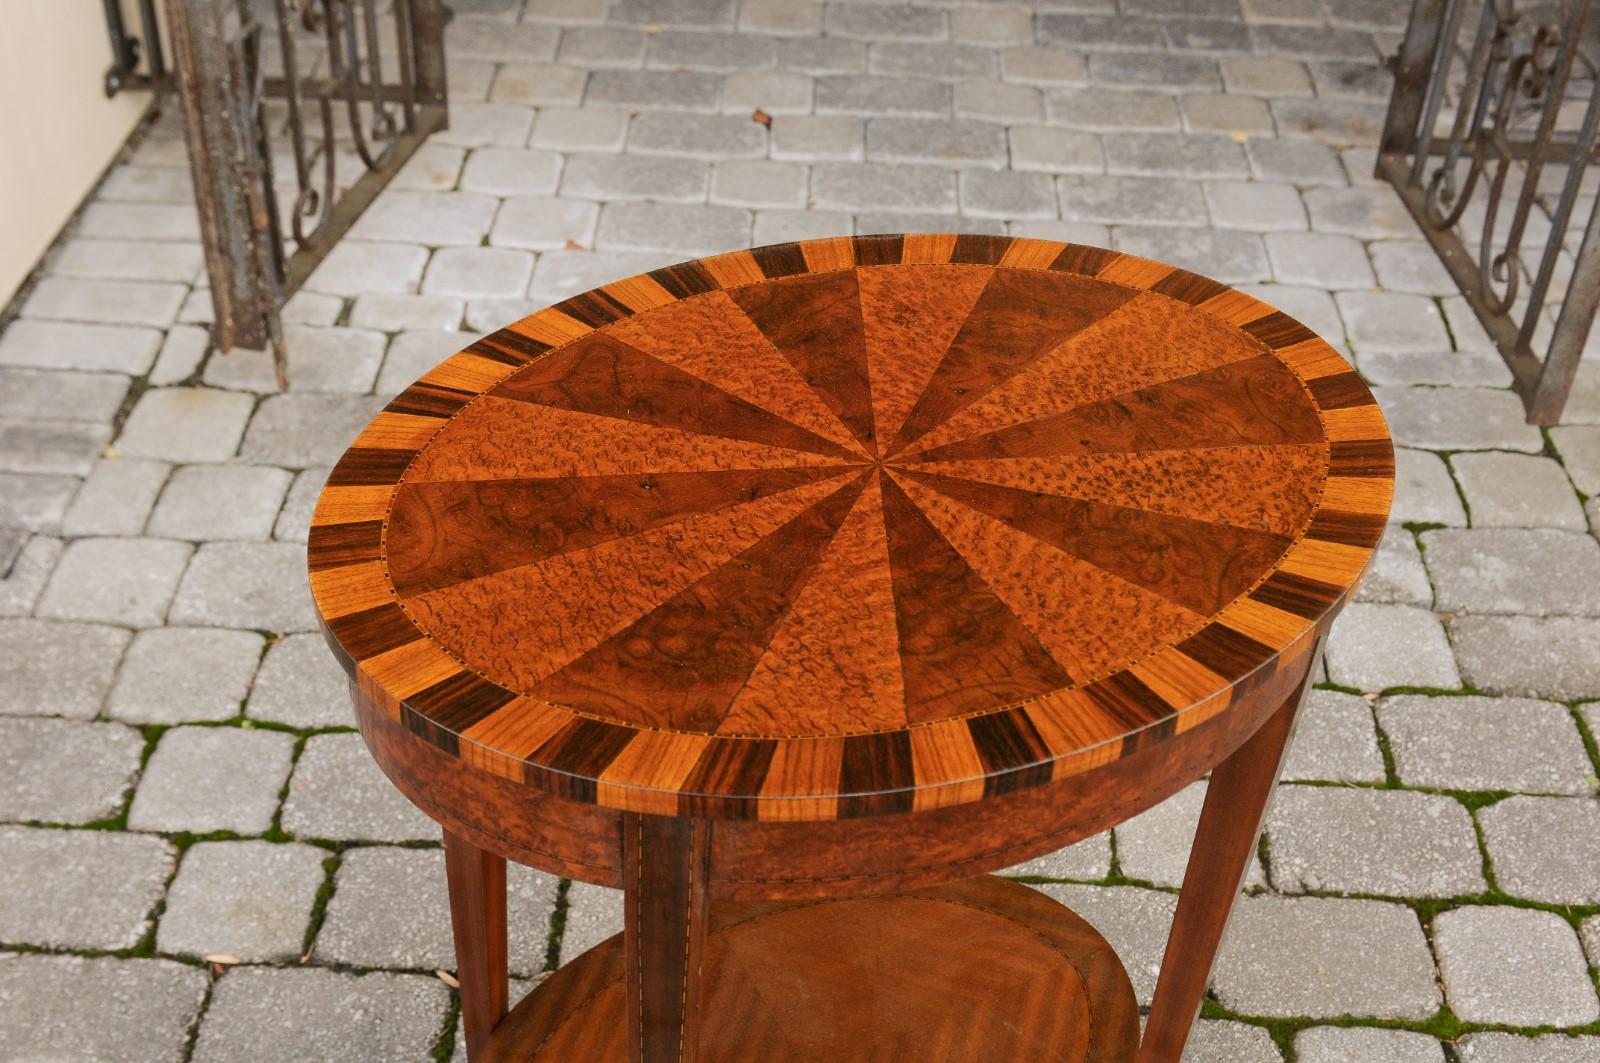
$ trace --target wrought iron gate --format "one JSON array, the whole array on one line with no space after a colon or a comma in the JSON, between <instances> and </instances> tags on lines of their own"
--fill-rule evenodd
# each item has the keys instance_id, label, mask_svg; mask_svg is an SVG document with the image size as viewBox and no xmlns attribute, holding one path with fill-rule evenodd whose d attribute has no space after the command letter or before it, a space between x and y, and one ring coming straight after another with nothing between
<instances>
[{"instance_id":1,"label":"wrought iron gate","mask_svg":"<svg viewBox=\"0 0 1600 1063\"><path fill-rule=\"evenodd\" d=\"M442 0L163 0L173 73L167 78L151 0L139 0L151 71L141 78L132 73L139 45L125 36L114 0L106 0L115 62L107 77L108 93L126 85L176 88L183 115L219 348L272 346L280 387L286 384L280 308L428 136L448 123L443 31L448 14Z\"/></svg>"},{"instance_id":2,"label":"wrought iron gate","mask_svg":"<svg viewBox=\"0 0 1600 1063\"><path fill-rule=\"evenodd\" d=\"M1600 84L1584 38L1592 8L1589 0L1530 5L1509 0L1416 0L1395 71L1395 84L1378 157L1377 174L1395 187L1509 366L1531 424L1558 423L1600 300L1600 211L1595 210L1594 182L1585 178L1600 126ZM1460 40L1464 23L1476 23L1465 48ZM1571 247L1581 223L1581 244Z\"/></svg>"}]
</instances>

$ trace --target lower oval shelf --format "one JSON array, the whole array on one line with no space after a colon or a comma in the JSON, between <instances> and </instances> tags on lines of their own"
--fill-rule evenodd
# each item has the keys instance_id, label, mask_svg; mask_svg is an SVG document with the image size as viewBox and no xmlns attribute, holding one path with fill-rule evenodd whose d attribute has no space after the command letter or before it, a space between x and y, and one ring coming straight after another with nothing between
<instances>
[{"instance_id":1,"label":"lower oval shelf","mask_svg":"<svg viewBox=\"0 0 1600 1063\"><path fill-rule=\"evenodd\" d=\"M839 1063L843 1061L973 1063L995 1061L1125 1063L1133 1058L1138 1038L1137 1006L1128 976L1108 943L1089 924L1055 901L1019 883L987 876L899 895L803 904L730 903L715 905L706 950L698 1063ZM617 934L551 975L497 1026L482 1057L488 1061L627 1063L622 935Z\"/></svg>"}]
</instances>

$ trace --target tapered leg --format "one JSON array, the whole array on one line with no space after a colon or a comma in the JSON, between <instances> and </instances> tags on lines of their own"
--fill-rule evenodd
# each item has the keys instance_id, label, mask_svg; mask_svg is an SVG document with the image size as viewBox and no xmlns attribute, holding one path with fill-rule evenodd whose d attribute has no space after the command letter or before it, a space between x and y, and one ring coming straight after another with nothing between
<instances>
[{"instance_id":1,"label":"tapered leg","mask_svg":"<svg viewBox=\"0 0 1600 1063\"><path fill-rule=\"evenodd\" d=\"M477 1058L494 1027L506 1013L508 997L507 968L506 860L484 851L446 830L444 834L444 847L461 1003L461 1022L469 1059Z\"/></svg>"},{"instance_id":2,"label":"tapered leg","mask_svg":"<svg viewBox=\"0 0 1600 1063\"><path fill-rule=\"evenodd\" d=\"M1199 1009L1226 926L1258 842L1269 801L1278 778L1298 715L1320 656L1320 650L1309 655L1308 673L1296 690L1250 739L1212 772L1138 1058L1138 1063L1178 1063Z\"/></svg>"},{"instance_id":3,"label":"tapered leg","mask_svg":"<svg viewBox=\"0 0 1600 1063\"><path fill-rule=\"evenodd\" d=\"M629 813L624 819L625 950L626 954L629 1063L693 1063L697 1057L702 963L708 912L709 822Z\"/></svg>"}]
</instances>

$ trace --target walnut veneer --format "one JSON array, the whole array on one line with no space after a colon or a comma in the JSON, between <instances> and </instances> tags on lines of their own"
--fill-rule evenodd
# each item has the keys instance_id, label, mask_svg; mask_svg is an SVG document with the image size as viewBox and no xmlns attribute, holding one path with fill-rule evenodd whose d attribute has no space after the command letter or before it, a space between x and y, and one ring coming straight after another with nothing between
<instances>
[{"instance_id":1,"label":"walnut veneer","mask_svg":"<svg viewBox=\"0 0 1600 1063\"><path fill-rule=\"evenodd\" d=\"M1387 519L1394 465L1384 420L1355 371L1303 325L1253 298L1187 271L1098 248L1023 239L916 234L813 241L724 254L616 282L534 314L472 344L419 379L370 423L333 471L312 520L310 582L330 644L350 673L363 734L395 784L446 827L453 894L503 895L503 857L629 891L629 935L563 970L495 1030L504 1005L503 900L458 905L465 1030L474 1055L519 1059L513 1046L607 1028L599 996L583 1007L560 1005L575 992L612 993L628 1018L613 1042L585 1041L596 1059L839 1059L785 1040L799 1019L771 1009L778 983L736 992L725 973L777 941L795 953L793 970L867 985L820 927L889 925L880 949L933 950L952 970L1055 971L1022 979L1064 1010L1038 1012L1041 1059L1131 1059L1134 1034L1097 1043L1061 1016L1123 1013L1127 980L1083 980L1027 943L1065 934L1091 966L1110 954L1093 932L1003 883L950 885L1104 829L1218 767L1200 832L1216 844L1196 856L1175 927L1189 973L1164 974L1142 1059L1178 1058L1324 632L1365 569ZM828 1004L846 1044L873 1005ZM926 1039L923 1058L989 1058ZM937 929L974 897L967 933ZM881 895L817 908L823 897Z\"/></svg>"}]
</instances>

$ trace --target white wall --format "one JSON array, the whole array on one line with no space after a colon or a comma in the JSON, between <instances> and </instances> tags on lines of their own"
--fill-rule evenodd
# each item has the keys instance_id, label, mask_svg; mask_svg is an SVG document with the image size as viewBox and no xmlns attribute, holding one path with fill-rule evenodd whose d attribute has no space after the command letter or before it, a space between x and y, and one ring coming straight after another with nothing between
<instances>
[{"instance_id":1,"label":"white wall","mask_svg":"<svg viewBox=\"0 0 1600 1063\"><path fill-rule=\"evenodd\" d=\"M0 0L0 307L8 301L136 125L149 101L148 93L124 91L108 101L103 94L103 74L112 61L101 0ZM137 16L126 22L130 33L139 34Z\"/></svg>"}]
</instances>

